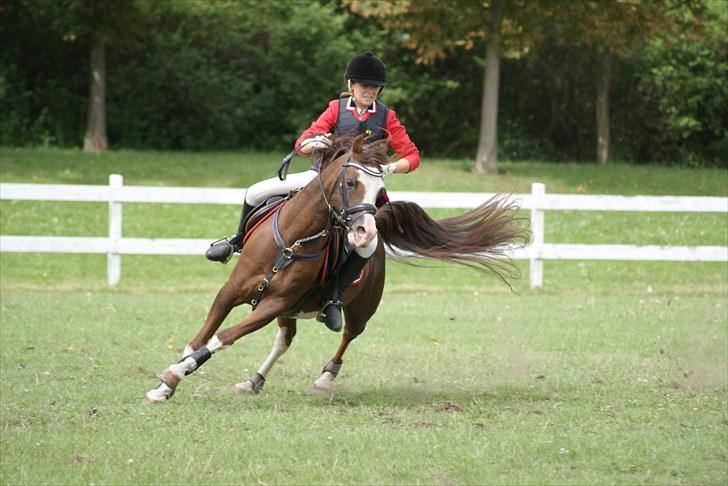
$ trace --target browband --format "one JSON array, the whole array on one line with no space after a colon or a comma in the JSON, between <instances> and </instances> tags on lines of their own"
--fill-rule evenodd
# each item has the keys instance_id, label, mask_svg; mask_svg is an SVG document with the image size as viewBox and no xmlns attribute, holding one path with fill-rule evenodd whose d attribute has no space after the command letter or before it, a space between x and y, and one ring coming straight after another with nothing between
<instances>
[{"instance_id":1,"label":"browband","mask_svg":"<svg viewBox=\"0 0 728 486\"><path fill-rule=\"evenodd\" d=\"M342 165L342 167L353 167L372 176L381 178L384 176L384 172L380 169L381 170L376 170L372 168L364 166L354 162L347 160Z\"/></svg>"}]
</instances>

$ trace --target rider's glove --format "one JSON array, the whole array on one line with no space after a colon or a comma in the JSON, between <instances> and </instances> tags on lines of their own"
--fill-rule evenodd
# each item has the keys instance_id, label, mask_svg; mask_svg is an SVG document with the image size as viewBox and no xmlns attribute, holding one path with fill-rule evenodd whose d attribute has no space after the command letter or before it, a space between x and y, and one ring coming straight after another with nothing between
<instances>
[{"instance_id":1,"label":"rider's glove","mask_svg":"<svg viewBox=\"0 0 728 486\"><path fill-rule=\"evenodd\" d=\"M382 166L382 173L383 177L386 176L393 174L396 170L396 162L393 162Z\"/></svg>"},{"instance_id":2,"label":"rider's glove","mask_svg":"<svg viewBox=\"0 0 728 486\"><path fill-rule=\"evenodd\" d=\"M317 136L304 140L301 144L301 148L309 153L315 150L323 150L327 149L331 147L331 143L329 139L326 135L315 135Z\"/></svg>"}]
</instances>

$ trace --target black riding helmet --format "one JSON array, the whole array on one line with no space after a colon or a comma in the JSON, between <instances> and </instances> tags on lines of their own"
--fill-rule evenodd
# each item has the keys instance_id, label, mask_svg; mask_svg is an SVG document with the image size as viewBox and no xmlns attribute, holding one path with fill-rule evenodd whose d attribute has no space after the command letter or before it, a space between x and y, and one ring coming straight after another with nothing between
<instances>
[{"instance_id":1,"label":"black riding helmet","mask_svg":"<svg viewBox=\"0 0 728 486\"><path fill-rule=\"evenodd\" d=\"M386 69L384 63L376 56L372 52L367 52L351 58L347 64L345 72L345 79L362 84L379 86L383 88L386 83Z\"/></svg>"}]
</instances>

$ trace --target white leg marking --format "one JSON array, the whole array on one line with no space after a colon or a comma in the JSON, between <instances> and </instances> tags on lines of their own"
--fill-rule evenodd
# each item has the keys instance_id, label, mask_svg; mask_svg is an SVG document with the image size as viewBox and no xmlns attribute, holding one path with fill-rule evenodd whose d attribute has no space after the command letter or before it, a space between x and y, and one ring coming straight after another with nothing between
<instances>
[{"instance_id":1,"label":"white leg marking","mask_svg":"<svg viewBox=\"0 0 728 486\"><path fill-rule=\"evenodd\" d=\"M287 328L283 327L279 327L277 333L271 352L258 370L258 373L265 377L266 377L270 370L278 359L287 351L288 347L286 344L286 334Z\"/></svg>"},{"instance_id":2,"label":"white leg marking","mask_svg":"<svg viewBox=\"0 0 728 486\"><path fill-rule=\"evenodd\" d=\"M330 391L332 387L332 383L336 376L332 373L326 370L314 383L314 388L325 391Z\"/></svg>"},{"instance_id":3,"label":"white leg marking","mask_svg":"<svg viewBox=\"0 0 728 486\"><path fill-rule=\"evenodd\" d=\"M252 383L248 380L238 383L233 386L233 392L240 394L245 394L254 395L255 393Z\"/></svg>"},{"instance_id":4,"label":"white leg marking","mask_svg":"<svg viewBox=\"0 0 728 486\"><path fill-rule=\"evenodd\" d=\"M160 383L158 387L154 389L149 391L146 395L146 400L150 403L156 403L164 401L168 399L173 392L173 390L164 383Z\"/></svg>"},{"instance_id":5,"label":"white leg marking","mask_svg":"<svg viewBox=\"0 0 728 486\"><path fill-rule=\"evenodd\" d=\"M184 358L192 354L195 350L191 348L192 347L188 344L185 348L182 355L182 358Z\"/></svg>"},{"instance_id":6,"label":"white leg marking","mask_svg":"<svg viewBox=\"0 0 728 486\"><path fill-rule=\"evenodd\" d=\"M212 353L217 352L215 351L221 350L227 347L223 345L223 344L215 334L208 342L207 345L207 349Z\"/></svg>"},{"instance_id":7,"label":"white leg marking","mask_svg":"<svg viewBox=\"0 0 728 486\"><path fill-rule=\"evenodd\" d=\"M185 377L186 372L191 370L195 368L196 362L192 357L188 357L180 362L169 366L168 369L174 373L177 377L181 379Z\"/></svg>"},{"instance_id":8,"label":"white leg marking","mask_svg":"<svg viewBox=\"0 0 728 486\"><path fill-rule=\"evenodd\" d=\"M275 363L287 350L286 340L287 328L279 327L276 336L272 350L264 362L260 367L257 372L265 378ZM237 393L244 394L254 394L256 393L250 380L247 380L242 382L238 383L233 386L233 390Z\"/></svg>"}]
</instances>

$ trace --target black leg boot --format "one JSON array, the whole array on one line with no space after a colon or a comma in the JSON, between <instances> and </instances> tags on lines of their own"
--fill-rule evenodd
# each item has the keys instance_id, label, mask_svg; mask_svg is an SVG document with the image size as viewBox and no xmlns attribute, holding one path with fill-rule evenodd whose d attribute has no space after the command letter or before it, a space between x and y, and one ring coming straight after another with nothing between
<instances>
[{"instance_id":1,"label":"black leg boot","mask_svg":"<svg viewBox=\"0 0 728 486\"><path fill-rule=\"evenodd\" d=\"M361 257L357 252L352 252L340 269L338 281L333 287L331 293L324 299L324 303L316 319L324 323L330 330L337 332L341 330L343 321L342 316L342 305L341 298L351 284L360 274L367 262L368 258Z\"/></svg>"},{"instance_id":2,"label":"black leg boot","mask_svg":"<svg viewBox=\"0 0 728 486\"><path fill-rule=\"evenodd\" d=\"M242 249L243 233L243 227L245 219L253 207L245 201L241 213L240 220L236 234L229 239L225 238L212 243L206 252L207 259L211 261L216 261L225 264L230 260L234 252L238 252Z\"/></svg>"}]
</instances>

